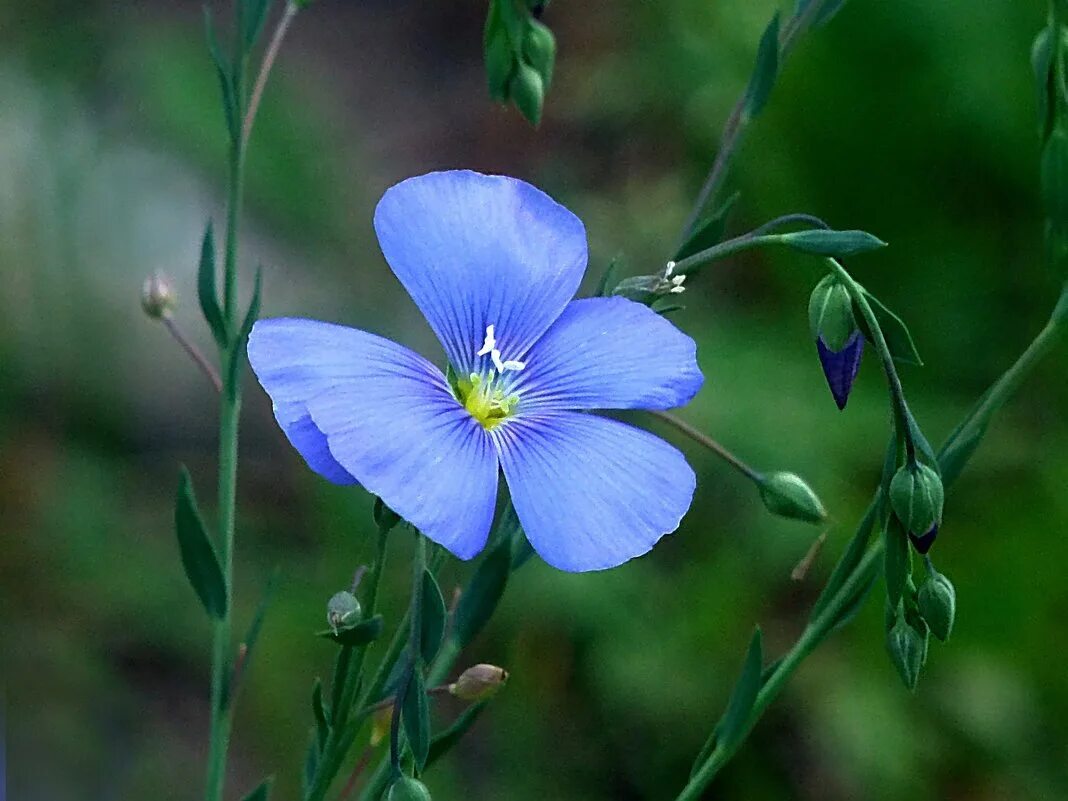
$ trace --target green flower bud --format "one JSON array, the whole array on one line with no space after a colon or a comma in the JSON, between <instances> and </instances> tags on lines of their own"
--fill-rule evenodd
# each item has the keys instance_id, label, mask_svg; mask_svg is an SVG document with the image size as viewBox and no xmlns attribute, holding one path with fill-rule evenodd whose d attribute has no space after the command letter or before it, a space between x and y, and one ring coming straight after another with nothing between
<instances>
[{"instance_id":1,"label":"green flower bud","mask_svg":"<svg viewBox=\"0 0 1068 801\"><path fill-rule=\"evenodd\" d=\"M944 492L941 480L934 470L924 464L914 464L901 467L890 482L890 503L895 514L911 537L922 537L941 523L943 511Z\"/></svg>"},{"instance_id":2,"label":"green flower bud","mask_svg":"<svg viewBox=\"0 0 1068 801\"><path fill-rule=\"evenodd\" d=\"M544 100L545 85L542 77L536 69L524 63L519 63L509 82L509 93L516 106L526 119L535 126L540 123Z\"/></svg>"},{"instance_id":3,"label":"green flower bud","mask_svg":"<svg viewBox=\"0 0 1068 801\"><path fill-rule=\"evenodd\" d=\"M158 320L169 316L177 301L177 294L171 281L164 273L158 271L152 275L146 278L142 286L141 301L142 309L148 317Z\"/></svg>"},{"instance_id":4,"label":"green flower bud","mask_svg":"<svg viewBox=\"0 0 1068 801\"><path fill-rule=\"evenodd\" d=\"M528 19L522 45L523 56L526 62L539 73L546 87L551 83L556 52L555 37L549 28L538 20Z\"/></svg>"},{"instance_id":5,"label":"green flower bud","mask_svg":"<svg viewBox=\"0 0 1068 801\"><path fill-rule=\"evenodd\" d=\"M502 668L487 664L478 664L467 669L458 677L457 681L449 686L449 691L452 695L467 701L479 701L493 696L506 682L509 674Z\"/></svg>"},{"instance_id":6,"label":"green flower bud","mask_svg":"<svg viewBox=\"0 0 1068 801\"><path fill-rule=\"evenodd\" d=\"M827 513L819 498L809 486L796 474L788 472L776 472L762 478L759 487L762 500L767 509L774 514L786 518L799 520L812 523L821 523L826 519Z\"/></svg>"},{"instance_id":7,"label":"green flower bud","mask_svg":"<svg viewBox=\"0 0 1068 801\"><path fill-rule=\"evenodd\" d=\"M387 531L391 530L401 522L402 518L391 509L378 497L376 496L373 507L373 520L378 527Z\"/></svg>"},{"instance_id":8,"label":"green flower bud","mask_svg":"<svg viewBox=\"0 0 1068 801\"><path fill-rule=\"evenodd\" d=\"M357 598L349 591L340 591L331 597L327 606L327 623L336 634L340 630L348 629L359 623L361 619L361 606Z\"/></svg>"},{"instance_id":9,"label":"green flower bud","mask_svg":"<svg viewBox=\"0 0 1068 801\"><path fill-rule=\"evenodd\" d=\"M955 616L955 590L948 577L936 572L928 576L918 591L917 602L920 613L934 635L943 642L947 641L951 633Z\"/></svg>"},{"instance_id":10,"label":"green flower bud","mask_svg":"<svg viewBox=\"0 0 1068 801\"><path fill-rule=\"evenodd\" d=\"M831 350L837 352L843 350L858 328L853 312L853 304L847 289L834 274L823 277L810 296L809 309L810 324L813 337L817 341L821 340Z\"/></svg>"},{"instance_id":11,"label":"green flower bud","mask_svg":"<svg viewBox=\"0 0 1068 801\"><path fill-rule=\"evenodd\" d=\"M402 777L392 785L386 797L386 801L431 801L431 795L425 784L411 777Z\"/></svg>"},{"instance_id":12,"label":"green flower bud","mask_svg":"<svg viewBox=\"0 0 1068 801\"><path fill-rule=\"evenodd\" d=\"M907 688L911 691L916 687L924 661L926 648L924 636L910 625L903 618L899 618L887 635L887 646L890 658Z\"/></svg>"}]
</instances>

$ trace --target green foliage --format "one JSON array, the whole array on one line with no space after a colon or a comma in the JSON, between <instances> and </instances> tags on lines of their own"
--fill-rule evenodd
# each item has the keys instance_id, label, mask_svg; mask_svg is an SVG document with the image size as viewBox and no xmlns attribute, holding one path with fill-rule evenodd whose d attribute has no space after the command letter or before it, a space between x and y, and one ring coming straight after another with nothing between
<instances>
[{"instance_id":1,"label":"green foliage","mask_svg":"<svg viewBox=\"0 0 1068 801\"><path fill-rule=\"evenodd\" d=\"M758 48L755 66L745 94L745 113L750 117L755 117L762 111L770 96L777 77L779 66L779 38L780 16L777 11L762 35Z\"/></svg>"},{"instance_id":2,"label":"green foliage","mask_svg":"<svg viewBox=\"0 0 1068 801\"><path fill-rule=\"evenodd\" d=\"M536 127L540 123L546 93L552 81L556 52L555 36L547 26L533 17L525 3L517 4L516 0L490 0L483 35L484 58L489 92L492 99L502 103L512 102L527 120Z\"/></svg>"},{"instance_id":3,"label":"green foliage","mask_svg":"<svg viewBox=\"0 0 1068 801\"><path fill-rule=\"evenodd\" d=\"M911 553L909 547L909 542L905 532L896 518L891 518L884 532L885 550L885 562L884 571L888 601L891 609L897 609L903 597L911 572Z\"/></svg>"},{"instance_id":4,"label":"green foliage","mask_svg":"<svg viewBox=\"0 0 1068 801\"><path fill-rule=\"evenodd\" d=\"M896 361L919 366L923 364L909 331L902 320L873 295L865 289L864 294L865 298L871 307L886 341L891 354ZM874 339L863 319L863 315L857 315L857 319L869 340Z\"/></svg>"},{"instance_id":5,"label":"green foliage","mask_svg":"<svg viewBox=\"0 0 1068 801\"><path fill-rule=\"evenodd\" d=\"M506 538L493 547L482 559L478 565L457 606L453 623L452 635L459 644L464 645L471 642L484 627L493 613L503 593L512 569L512 541Z\"/></svg>"},{"instance_id":6,"label":"green foliage","mask_svg":"<svg viewBox=\"0 0 1068 801\"><path fill-rule=\"evenodd\" d=\"M440 648L444 634L447 617L447 612L440 588L432 573L428 570L424 570L423 577L421 624L421 654L423 659L428 662L434 658Z\"/></svg>"},{"instance_id":7,"label":"green foliage","mask_svg":"<svg viewBox=\"0 0 1068 801\"><path fill-rule=\"evenodd\" d=\"M187 470L183 466L181 470L175 508L175 524L182 562L187 578L208 614L215 619L222 619L227 613L228 595L216 551L201 517L195 497L192 482Z\"/></svg>"},{"instance_id":8,"label":"green foliage","mask_svg":"<svg viewBox=\"0 0 1068 801\"><path fill-rule=\"evenodd\" d=\"M423 770L427 761L431 739L429 706L424 679L419 669L412 669L402 695L401 712L405 735L419 771Z\"/></svg>"},{"instance_id":9,"label":"green foliage","mask_svg":"<svg viewBox=\"0 0 1068 801\"><path fill-rule=\"evenodd\" d=\"M213 226L209 220L202 242L197 281L198 299L202 313L219 347L225 347L228 337L222 313L217 300L216 283L215 250Z\"/></svg>"},{"instance_id":10,"label":"green foliage","mask_svg":"<svg viewBox=\"0 0 1068 801\"><path fill-rule=\"evenodd\" d=\"M383 616L377 615L361 622L350 628L341 629L336 632L332 629L318 632L317 636L330 640L340 645L351 647L357 647L365 645L375 640L381 635L384 625Z\"/></svg>"}]
</instances>

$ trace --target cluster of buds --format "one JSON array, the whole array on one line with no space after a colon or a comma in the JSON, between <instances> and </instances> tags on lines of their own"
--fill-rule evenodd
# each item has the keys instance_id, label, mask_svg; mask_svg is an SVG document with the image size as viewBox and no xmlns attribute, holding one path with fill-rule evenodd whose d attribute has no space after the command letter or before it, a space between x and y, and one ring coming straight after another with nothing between
<instances>
[{"instance_id":1,"label":"cluster of buds","mask_svg":"<svg viewBox=\"0 0 1068 801\"><path fill-rule=\"evenodd\" d=\"M525 13L521 13L514 0L491 0L484 33L484 51L489 91L492 98L503 103L511 101L531 124L538 125L541 119L545 95L551 82L556 54L555 38L550 29L538 19L544 8L544 3L523 4Z\"/></svg>"},{"instance_id":2,"label":"cluster of buds","mask_svg":"<svg viewBox=\"0 0 1068 801\"><path fill-rule=\"evenodd\" d=\"M902 524L916 550L923 555L928 552L937 536L943 515L944 491L940 477L931 467L918 463L909 463L900 468L892 479L889 492L891 508Z\"/></svg>"},{"instance_id":3,"label":"cluster of buds","mask_svg":"<svg viewBox=\"0 0 1068 801\"><path fill-rule=\"evenodd\" d=\"M859 368L864 348L864 338L855 319L852 300L847 289L838 277L832 274L826 276L815 288L810 298L809 311L811 330L816 342L819 359L830 390L837 406L842 411L845 407Z\"/></svg>"}]
</instances>

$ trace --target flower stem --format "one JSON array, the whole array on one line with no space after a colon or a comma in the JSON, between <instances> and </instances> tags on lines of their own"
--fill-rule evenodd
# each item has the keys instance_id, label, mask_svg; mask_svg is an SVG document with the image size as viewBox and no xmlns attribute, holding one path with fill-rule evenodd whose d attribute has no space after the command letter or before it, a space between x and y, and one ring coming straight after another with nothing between
<instances>
[{"instance_id":1,"label":"flower stem","mask_svg":"<svg viewBox=\"0 0 1068 801\"><path fill-rule=\"evenodd\" d=\"M668 412L660 411L652 411L652 415L668 424L686 436L714 453L736 470L752 481L759 483L762 477L759 473L733 454L718 442L683 420Z\"/></svg>"},{"instance_id":2,"label":"flower stem","mask_svg":"<svg viewBox=\"0 0 1068 801\"><path fill-rule=\"evenodd\" d=\"M293 0L289 0L267 47L250 97L248 108L243 121L241 136L243 145L247 145L259 106L272 68L277 58L283 40L294 18L299 10L299 6Z\"/></svg>"},{"instance_id":3,"label":"flower stem","mask_svg":"<svg viewBox=\"0 0 1068 801\"><path fill-rule=\"evenodd\" d=\"M218 372L199 348L186 335L170 313L161 316L160 320L172 337L192 359L197 366L212 384L216 392L221 392L222 386Z\"/></svg>"}]
</instances>

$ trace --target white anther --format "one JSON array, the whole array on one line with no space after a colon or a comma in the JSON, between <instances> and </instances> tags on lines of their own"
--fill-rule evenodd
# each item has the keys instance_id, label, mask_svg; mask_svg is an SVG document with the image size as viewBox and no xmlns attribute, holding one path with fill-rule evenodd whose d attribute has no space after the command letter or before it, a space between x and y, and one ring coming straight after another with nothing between
<instances>
[{"instance_id":1,"label":"white anther","mask_svg":"<svg viewBox=\"0 0 1068 801\"><path fill-rule=\"evenodd\" d=\"M674 294L680 294L685 292L685 287L681 285L674 285L669 291L669 293Z\"/></svg>"},{"instance_id":2,"label":"white anther","mask_svg":"<svg viewBox=\"0 0 1068 801\"><path fill-rule=\"evenodd\" d=\"M502 371L507 370L520 371L524 369L526 365L525 362L517 360L506 360L502 362L501 367Z\"/></svg>"},{"instance_id":3,"label":"white anther","mask_svg":"<svg viewBox=\"0 0 1068 801\"><path fill-rule=\"evenodd\" d=\"M684 274L678 275L671 278L671 282L674 287L680 287L685 281L687 276Z\"/></svg>"},{"instance_id":4,"label":"white anther","mask_svg":"<svg viewBox=\"0 0 1068 801\"><path fill-rule=\"evenodd\" d=\"M496 344L493 324L486 326L486 334L484 342L481 348L476 355L481 356L491 353L496 348Z\"/></svg>"},{"instance_id":5,"label":"white anther","mask_svg":"<svg viewBox=\"0 0 1068 801\"><path fill-rule=\"evenodd\" d=\"M671 278L676 265L676 261L668 261L665 267L664 274L666 278Z\"/></svg>"}]
</instances>

